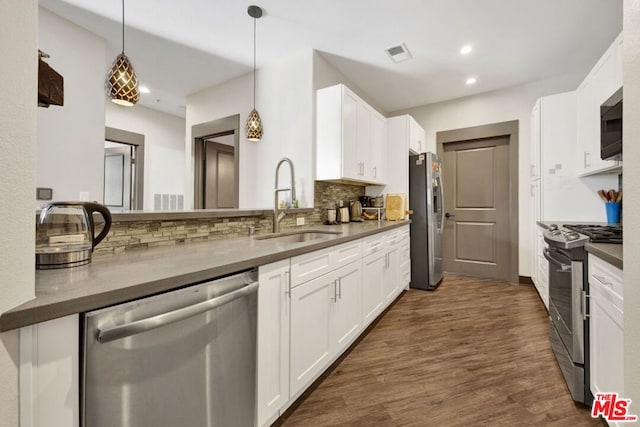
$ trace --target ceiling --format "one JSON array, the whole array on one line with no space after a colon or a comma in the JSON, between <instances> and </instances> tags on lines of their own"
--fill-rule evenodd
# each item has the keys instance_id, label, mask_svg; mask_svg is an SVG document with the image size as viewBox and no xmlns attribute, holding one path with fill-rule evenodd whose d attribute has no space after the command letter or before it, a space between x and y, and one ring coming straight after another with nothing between
<instances>
[{"instance_id":1,"label":"ceiling","mask_svg":"<svg viewBox=\"0 0 640 427\"><path fill-rule=\"evenodd\" d=\"M585 75L622 29L622 0L398 0L394 1L372 0L263 0L257 4L264 9L264 16L257 21L257 68L277 61L294 51L307 48L319 50L326 59L355 83L381 108L387 112L499 89L562 74ZM141 104L183 117L186 95L223 82L251 71L253 19L245 12L251 1L225 0L130 0L125 3L126 41L125 51L135 66L140 82L151 89L151 93L142 97ZM41 5L105 38L109 49L109 62L121 49L121 2L117 0L39 0ZM405 42L414 59L396 64L391 61L384 49ZM474 50L467 56L460 55L459 50L464 44L471 44ZM464 81L471 76L478 78L475 85L467 86Z\"/></svg>"}]
</instances>

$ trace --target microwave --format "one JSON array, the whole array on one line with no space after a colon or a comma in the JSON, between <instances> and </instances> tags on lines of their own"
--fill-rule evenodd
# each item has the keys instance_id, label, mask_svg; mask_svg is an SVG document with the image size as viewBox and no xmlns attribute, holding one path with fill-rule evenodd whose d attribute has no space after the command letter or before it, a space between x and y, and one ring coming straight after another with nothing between
<instances>
[{"instance_id":1,"label":"microwave","mask_svg":"<svg viewBox=\"0 0 640 427\"><path fill-rule=\"evenodd\" d=\"M601 158L604 160L622 160L623 101L622 100L622 87L606 101L602 105L600 109L601 117L600 127L601 131Z\"/></svg>"}]
</instances>

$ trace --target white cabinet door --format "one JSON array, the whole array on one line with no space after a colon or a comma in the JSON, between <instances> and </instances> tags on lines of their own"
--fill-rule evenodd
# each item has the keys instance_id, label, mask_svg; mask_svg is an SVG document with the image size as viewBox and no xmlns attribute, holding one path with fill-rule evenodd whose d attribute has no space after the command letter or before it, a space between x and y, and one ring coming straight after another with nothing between
<instances>
[{"instance_id":1,"label":"white cabinet door","mask_svg":"<svg viewBox=\"0 0 640 427\"><path fill-rule=\"evenodd\" d=\"M392 301L396 297L400 290L399 284L400 275L399 266L400 268L399 257L400 249L398 244L392 246L386 251L385 258L385 266L383 282L383 289L385 304L386 305Z\"/></svg>"},{"instance_id":2,"label":"white cabinet door","mask_svg":"<svg viewBox=\"0 0 640 427\"><path fill-rule=\"evenodd\" d=\"M257 332L257 425L262 426L270 424L279 416L279 411L289 401L289 331L290 301L289 297L290 283L290 263L289 259L259 267L258 309Z\"/></svg>"},{"instance_id":3,"label":"white cabinet door","mask_svg":"<svg viewBox=\"0 0 640 427\"><path fill-rule=\"evenodd\" d=\"M425 152L425 133L423 129L415 122L416 121L409 116L409 147L413 154L417 154Z\"/></svg>"},{"instance_id":4,"label":"white cabinet door","mask_svg":"<svg viewBox=\"0 0 640 427\"><path fill-rule=\"evenodd\" d=\"M541 162L541 131L540 127L541 113L540 106L542 101L538 100L533 108L530 119L531 123L531 154L530 175L531 179L535 179L540 178Z\"/></svg>"},{"instance_id":5,"label":"white cabinet door","mask_svg":"<svg viewBox=\"0 0 640 427\"><path fill-rule=\"evenodd\" d=\"M362 289L362 293L364 320L364 324L367 325L373 321L382 310L384 298L383 295L383 281L386 263L386 252L382 251L365 257L362 261L362 274L363 280Z\"/></svg>"},{"instance_id":6,"label":"white cabinet door","mask_svg":"<svg viewBox=\"0 0 640 427\"><path fill-rule=\"evenodd\" d=\"M369 156L369 162L365 171L371 180L372 181L386 182L385 178L385 158L387 139L386 120L383 116L372 110L370 124L370 143L368 147L370 155Z\"/></svg>"},{"instance_id":7,"label":"white cabinet door","mask_svg":"<svg viewBox=\"0 0 640 427\"><path fill-rule=\"evenodd\" d=\"M358 99L353 93L345 88L343 96L342 107L342 154L343 176L356 179L361 177L361 161L359 157L358 146L359 124L358 118L359 110Z\"/></svg>"},{"instance_id":8,"label":"white cabinet door","mask_svg":"<svg viewBox=\"0 0 640 427\"><path fill-rule=\"evenodd\" d=\"M19 402L20 406L20 427L76 427L80 425L79 412L80 405L79 380L80 366L79 335L80 325L78 313L64 317L20 328Z\"/></svg>"},{"instance_id":9,"label":"white cabinet door","mask_svg":"<svg viewBox=\"0 0 640 427\"><path fill-rule=\"evenodd\" d=\"M332 355L332 311L331 307L336 293L336 282L334 274L328 274L305 283L291 290L290 352L290 396L295 398L298 392L304 389L308 385L324 370Z\"/></svg>"},{"instance_id":10,"label":"white cabinet door","mask_svg":"<svg viewBox=\"0 0 640 427\"><path fill-rule=\"evenodd\" d=\"M591 281L590 286L590 372L591 390L594 395L598 392L616 392L624 396L624 389L623 350L624 346L623 333L623 312L621 308L622 298L596 281Z\"/></svg>"},{"instance_id":11,"label":"white cabinet door","mask_svg":"<svg viewBox=\"0 0 640 427\"><path fill-rule=\"evenodd\" d=\"M333 345L336 353L339 354L349 346L360 333L363 328L362 305L362 285L361 264L358 260L337 270L335 274L337 282L336 295L334 296L333 315Z\"/></svg>"}]
</instances>

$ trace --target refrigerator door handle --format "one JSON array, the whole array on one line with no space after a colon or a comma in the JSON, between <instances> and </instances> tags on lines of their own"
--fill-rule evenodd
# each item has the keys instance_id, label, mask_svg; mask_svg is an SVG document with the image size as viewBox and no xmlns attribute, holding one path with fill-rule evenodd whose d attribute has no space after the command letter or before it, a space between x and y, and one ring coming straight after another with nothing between
<instances>
[{"instance_id":1,"label":"refrigerator door handle","mask_svg":"<svg viewBox=\"0 0 640 427\"><path fill-rule=\"evenodd\" d=\"M441 216L440 229L441 233L444 228L445 220L444 198L443 182L440 176L437 177L439 196L438 194L440 205L440 212Z\"/></svg>"}]
</instances>

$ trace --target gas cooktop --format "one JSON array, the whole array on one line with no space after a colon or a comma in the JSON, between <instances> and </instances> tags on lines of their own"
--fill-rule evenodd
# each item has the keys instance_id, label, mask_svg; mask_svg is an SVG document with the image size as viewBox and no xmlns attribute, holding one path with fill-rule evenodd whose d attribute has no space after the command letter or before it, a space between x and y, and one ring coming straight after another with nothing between
<instances>
[{"instance_id":1,"label":"gas cooktop","mask_svg":"<svg viewBox=\"0 0 640 427\"><path fill-rule=\"evenodd\" d=\"M588 236L591 242L596 243L607 243L622 244L623 240L622 233L622 225L588 225L582 224L578 225L564 224L563 227L581 234Z\"/></svg>"}]
</instances>

